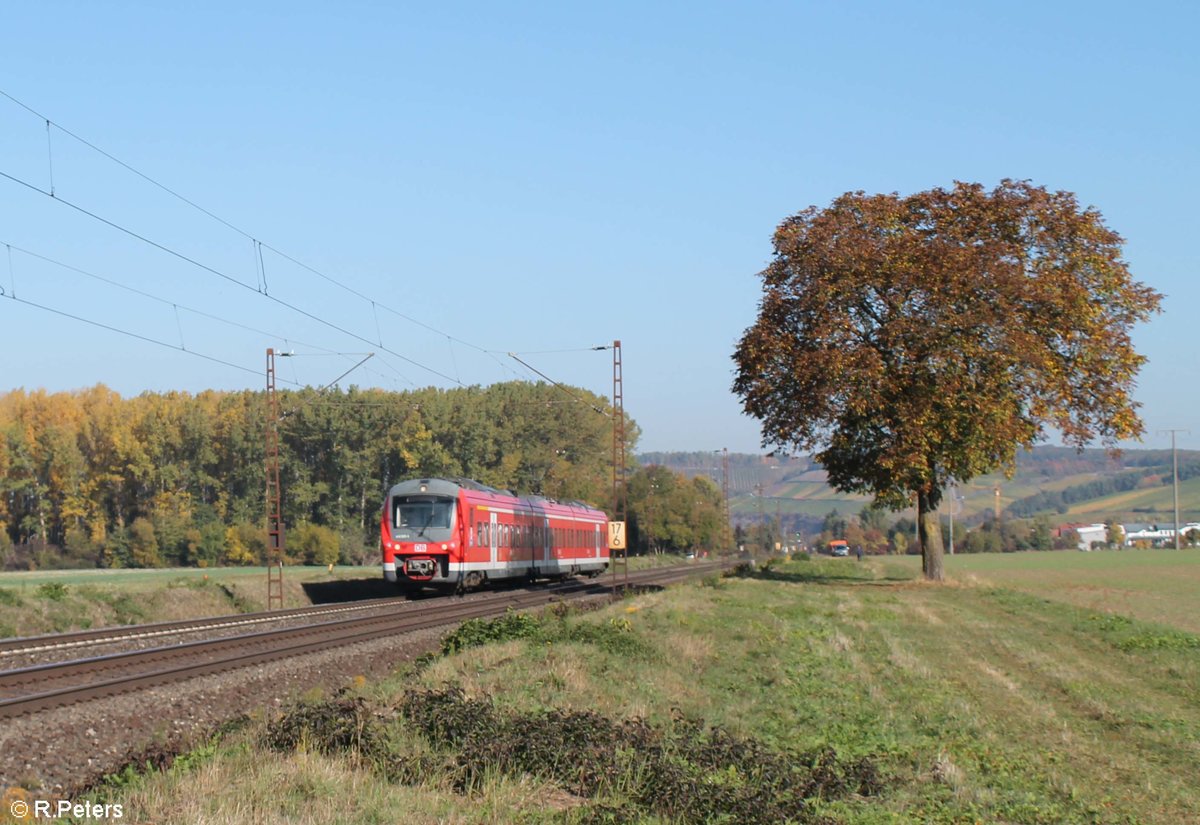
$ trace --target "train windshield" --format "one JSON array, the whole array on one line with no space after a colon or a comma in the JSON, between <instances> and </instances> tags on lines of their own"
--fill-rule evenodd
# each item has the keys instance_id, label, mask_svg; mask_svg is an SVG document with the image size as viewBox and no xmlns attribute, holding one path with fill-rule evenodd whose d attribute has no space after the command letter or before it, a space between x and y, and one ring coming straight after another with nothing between
<instances>
[{"instance_id":1,"label":"train windshield","mask_svg":"<svg viewBox=\"0 0 1200 825\"><path fill-rule=\"evenodd\" d=\"M427 496L406 496L393 499L393 527L397 529L407 529L415 531L418 536L428 530L443 530L451 528L456 499Z\"/></svg>"}]
</instances>

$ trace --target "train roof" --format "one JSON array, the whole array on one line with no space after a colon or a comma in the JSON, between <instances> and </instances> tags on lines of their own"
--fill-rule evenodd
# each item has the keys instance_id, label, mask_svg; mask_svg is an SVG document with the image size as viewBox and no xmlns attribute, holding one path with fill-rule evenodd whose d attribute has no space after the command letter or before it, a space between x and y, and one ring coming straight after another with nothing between
<instances>
[{"instance_id":1,"label":"train roof","mask_svg":"<svg viewBox=\"0 0 1200 825\"><path fill-rule=\"evenodd\" d=\"M580 501L563 501L535 495L519 496L509 491L492 487L470 479L453 477L449 478L432 477L405 480L390 488L387 496L422 494L432 495L457 496L460 489L511 499L533 509L541 509L549 505L586 510L603 514L600 510Z\"/></svg>"},{"instance_id":2,"label":"train roof","mask_svg":"<svg viewBox=\"0 0 1200 825\"><path fill-rule=\"evenodd\" d=\"M456 495L460 488L499 495L512 496L511 492L491 487L469 479L452 477L445 478L439 477L428 477L430 478L410 479L398 483L389 489L389 495L421 493L428 493L436 495Z\"/></svg>"}]
</instances>

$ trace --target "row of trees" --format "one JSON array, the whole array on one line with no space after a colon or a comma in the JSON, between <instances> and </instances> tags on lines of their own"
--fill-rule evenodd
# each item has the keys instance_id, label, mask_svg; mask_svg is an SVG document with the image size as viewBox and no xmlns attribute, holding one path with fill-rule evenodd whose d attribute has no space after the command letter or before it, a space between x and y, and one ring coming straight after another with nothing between
<instances>
[{"instance_id":1,"label":"row of trees","mask_svg":"<svg viewBox=\"0 0 1200 825\"><path fill-rule=\"evenodd\" d=\"M1031 519L1008 519L995 521L989 513L981 524L969 528L956 522L954 541L956 553L990 553L1076 549L1079 537L1069 530L1056 537L1049 517L1041 516ZM833 539L844 539L852 546L861 546L869 554L915 554L921 552L916 522L912 518L902 517L892 522L883 509L868 507L856 515L844 515L832 510L826 516L820 533L810 536L808 543L812 546L824 546ZM949 518L941 518L940 536L943 551L949 551Z\"/></svg>"},{"instance_id":2,"label":"row of trees","mask_svg":"<svg viewBox=\"0 0 1200 825\"><path fill-rule=\"evenodd\" d=\"M127 566L236 564L258 562L263 555L264 444L266 401L264 392L149 393L126 399L102 385L68 394L18 390L0 396L0 563L9 566ZM510 382L484 388L428 389L399 393L373 389L280 391L280 452L285 522L294 559L320 563L374 554L380 498L387 487L403 478L428 475L469 477L497 487L606 506L611 493L611 421L606 398L573 388L574 399L550 385ZM639 429L628 420L626 451L633 453Z\"/></svg>"}]
</instances>

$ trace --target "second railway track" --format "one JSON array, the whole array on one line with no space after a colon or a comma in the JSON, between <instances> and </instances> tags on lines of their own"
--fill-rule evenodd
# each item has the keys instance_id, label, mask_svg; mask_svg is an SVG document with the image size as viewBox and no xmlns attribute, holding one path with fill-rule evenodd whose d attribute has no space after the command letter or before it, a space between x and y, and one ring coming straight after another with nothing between
<instances>
[{"instance_id":1,"label":"second railway track","mask_svg":"<svg viewBox=\"0 0 1200 825\"><path fill-rule=\"evenodd\" d=\"M320 620L295 627L286 627L192 642L0 671L0 718L10 718L157 685L168 684L210 674L398 634L457 623L472 618L497 615L511 609L531 609L569 598L603 595L612 591L606 583L575 581L555 588L526 592L500 592L472 601L453 600L422 602L422 609L397 609L411 603L388 600L393 609L370 615L330 618L353 609L344 607L274 612L298 614ZM630 572L628 582L632 586L667 584L721 569L719 562ZM152 632L178 632L160 625L145 627ZM139 628L122 628L126 633Z\"/></svg>"}]
</instances>

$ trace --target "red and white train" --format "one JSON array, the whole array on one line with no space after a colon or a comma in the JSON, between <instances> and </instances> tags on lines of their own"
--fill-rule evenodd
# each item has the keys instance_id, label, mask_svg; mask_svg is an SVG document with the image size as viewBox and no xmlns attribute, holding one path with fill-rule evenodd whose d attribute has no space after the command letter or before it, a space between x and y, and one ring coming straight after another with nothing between
<instances>
[{"instance_id":1,"label":"red and white train","mask_svg":"<svg viewBox=\"0 0 1200 825\"><path fill-rule=\"evenodd\" d=\"M609 564L607 514L580 503L567 503L533 496L521 497L465 479L424 478L405 481L392 487L385 498L381 523L383 575L388 581L414 588L426 585L470 589L491 580L601 574Z\"/></svg>"}]
</instances>

